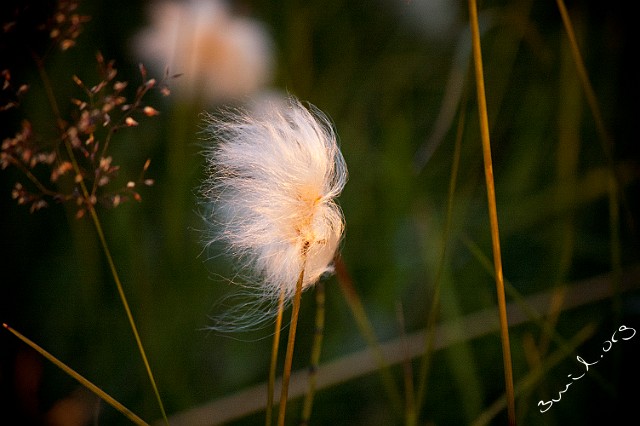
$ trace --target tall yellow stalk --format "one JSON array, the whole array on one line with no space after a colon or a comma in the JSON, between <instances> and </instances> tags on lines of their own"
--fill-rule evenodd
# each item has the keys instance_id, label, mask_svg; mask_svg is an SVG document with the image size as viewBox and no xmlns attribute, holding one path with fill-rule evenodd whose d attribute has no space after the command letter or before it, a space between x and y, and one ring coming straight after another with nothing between
<instances>
[{"instance_id":1,"label":"tall yellow stalk","mask_svg":"<svg viewBox=\"0 0 640 426\"><path fill-rule=\"evenodd\" d=\"M488 116L487 112L480 39L477 6L477 0L469 0L469 13L476 84L480 126L484 163L492 241L496 286L498 302L501 337L507 401L508 420L510 425L515 425L515 403L512 366L504 284L501 255L498 221L492 163Z\"/></svg>"}]
</instances>

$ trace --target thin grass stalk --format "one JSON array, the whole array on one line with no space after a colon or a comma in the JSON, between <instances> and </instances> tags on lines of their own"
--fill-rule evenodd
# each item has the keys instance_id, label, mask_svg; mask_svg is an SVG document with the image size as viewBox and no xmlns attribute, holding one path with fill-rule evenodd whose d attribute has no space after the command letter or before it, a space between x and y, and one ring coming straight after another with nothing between
<instances>
[{"instance_id":1,"label":"thin grass stalk","mask_svg":"<svg viewBox=\"0 0 640 426\"><path fill-rule=\"evenodd\" d=\"M318 371L324 333L325 315L325 288L324 284L321 280L316 286L315 290L316 294L316 314L314 330L314 336L312 346L309 370L309 380L307 392L305 396L300 424L302 426L308 425L310 420L317 384Z\"/></svg>"},{"instance_id":2,"label":"thin grass stalk","mask_svg":"<svg viewBox=\"0 0 640 426\"><path fill-rule=\"evenodd\" d=\"M297 325L301 301L302 285L304 278L304 266L301 271L300 275L296 284L296 289L293 301L291 318L289 328L289 332L282 379L281 395L279 404L278 423L279 426L284 426L286 412L286 408L288 396L288 390L291 373L292 363L295 341Z\"/></svg>"},{"instance_id":3,"label":"thin grass stalk","mask_svg":"<svg viewBox=\"0 0 640 426\"><path fill-rule=\"evenodd\" d=\"M55 365L114 408L138 426L150 426L134 413L105 392L97 386L88 380L47 351L25 336L8 325L3 323L3 327L19 339L43 356Z\"/></svg>"},{"instance_id":4,"label":"thin grass stalk","mask_svg":"<svg viewBox=\"0 0 640 426\"><path fill-rule=\"evenodd\" d=\"M502 267L498 221L491 154L491 150L485 92L477 7L477 0L468 0L469 8L473 55L475 68L476 85L484 163L492 241L493 254L501 333L501 337L507 401L508 420L510 425L515 425L515 404L512 367L505 294Z\"/></svg>"},{"instance_id":5,"label":"thin grass stalk","mask_svg":"<svg viewBox=\"0 0 640 426\"><path fill-rule=\"evenodd\" d=\"M418 416L425 399L432 353L435 335L435 328L440 308L440 303L442 276L445 264L451 228L454 196L456 187L461 154L461 146L464 129L466 102L468 98L464 95L460 104L460 113L458 121L448 192L446 218L443 228L442 239L442 248L440 256L438 268L434 284L434 293L428 316L426 325L425 350L422 360L418 384L418 390L416 396L416 406L415 411Z\"/></svg>"},{"instance_id":6,"label":"thin grass stalk","mask_svg":"<svg viewBox=\"0 0 640 426\"><path fill-rule=\"evenodd\" d=\"M34 55L34 59L46 93L50 105L54 114L57 127L75 173L79 180L79 184L102 248L106 258L119 295L124 308L137 344L139 352L141 356L159 406L163 419L168 426L168 421L165 409L163 404L143 346L125 294L113 259L103 231L102 226L94 206L90 201L90 195L83 178L71 144L66 135L64 124L48 75L41 60Z\"/></svg>"},{"instance_id":7,"label":"thin grass stalk","mask_svg":"<svg viewBox=\"0 0 640 426\"><path fill-rule=\"evenodd\" d=\"M343 295L353 315L360 332L369 346L372 350L385 388L393 408L398 413L402 413L402 400L398 386L391 373L389 366L382 353L380 345L374 330L353 284L351 277L341 256L337 255L334 260L337 279Z\"/></svg>"},{"instance_id":8,"label":"thin grass stalk","mask_svg":"<svg viewBox=\"0 0 640 426\"><path fill-rule=\"evenodd\" d=\"M615 191L619 196L625 211L626 219L632 235L637 238L637 232L635 222L627 199L623 190L623 180L621 175L615 164L613 152L614 143L612 138L605 125L601 110L594 90L591 84L582 55L580 51L574 29L568 12L564 0L556 0L557 5L570 43L571 50L574 60L578 77L583 88L589 108L593 116L600 142L609 168L613 176L614 180Z\"/></svg>"},{"instance_id":9,"label":"thin grass stalk","mask_svg":"<svg viewBox=\"0 0 640 426\"><path fill-rule=\"evenodd\" d=\"M276 378L277 360L278 356L284 305L285 293L281 290L278 302L278 307L275 325L270 364L268 384L268 390L266 412L265 425L270 426L272 423L272 418L274 395L275 382Z\"/></svg>"}]
</instances>

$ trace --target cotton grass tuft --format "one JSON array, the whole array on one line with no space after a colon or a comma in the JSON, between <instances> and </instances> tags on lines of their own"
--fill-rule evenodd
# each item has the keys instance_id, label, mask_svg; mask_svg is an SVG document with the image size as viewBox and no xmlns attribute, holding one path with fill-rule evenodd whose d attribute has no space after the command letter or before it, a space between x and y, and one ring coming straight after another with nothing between
<instances>
[{"instance_id":1,"label":"cotton grass tuft","mask_svg":"<svg viewBox=\"0 0 640 426\"><path fill-rule=\"evenodd\" d=\"M220 318L213 328L224 329L249 328L273 316L275 302L282 293L288 302L294 295L297 281L304 269L303 290L312 286L323 274L333 272L332 261L341 240L344 228L343 213L334 200L341 192L347 180L347 170L331 122L323 113L313 106L307 108L291 96L286 102L269 102L254 114L240 110L227 110L218 115L208 115L206 132L212 141L211 147L206 150L207 177L201 191L207 206L207 220L211 225L206 244L223 243L228 253L236 259L243 296L249 296L249 302L236 306Z\"/></svg>"}]
</instances>

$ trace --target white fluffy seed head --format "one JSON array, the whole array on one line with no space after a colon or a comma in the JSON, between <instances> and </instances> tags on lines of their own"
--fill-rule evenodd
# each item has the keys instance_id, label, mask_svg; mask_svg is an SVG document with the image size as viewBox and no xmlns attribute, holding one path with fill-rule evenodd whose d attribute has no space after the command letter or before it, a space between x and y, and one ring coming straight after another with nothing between
<instances>
[{"instance_id":1,"label":"white fluffy seed head","mask_svg":"<svg viewBox=\"0 0 640 426\"><path fill-rule=\"evenodd\" d=\"M342 191L347 179L347 170L331 123L323 113L311 106L307 109L296 98L290 98L285 102L272 102L253 115L243 111L229 110L218 116L208 116L206 129L214 142L207 152L208 177L203 186L203 195L210 208L208 216L213 228L207 243L222 242L236 259L241 273L249 279L248 286L257 291L259 298L275 300L283 290L286 300L293 296L299 275L304 268L303 289L310 288L324 273L332 271L332 260L341 240L344 227L343 214L334 200Z\"/></svg>"}]
</instances>

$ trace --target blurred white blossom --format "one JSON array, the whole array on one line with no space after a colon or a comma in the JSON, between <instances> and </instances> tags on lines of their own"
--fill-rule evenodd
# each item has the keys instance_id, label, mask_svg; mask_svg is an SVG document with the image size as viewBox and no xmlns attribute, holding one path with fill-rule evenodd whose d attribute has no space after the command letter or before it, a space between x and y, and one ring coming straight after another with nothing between
<instances>
[{"instance_id":1,"label":"blurred white blossom","mask_svg":"<svg viewBox=\"0 0 640 426\"><path fill-rule=\"evenodd\" d=\"M135 36L133 45L136 56L162 72L168 67L171 74L182 74L175 82L176 94L215 103L245 98L271 81L274 66L272 41L265 27L256 20L232 14L227 4L221 0L191 0L184 2L174 2L168 1L153 3L150 9L151 25Z\"/></svg>"}]
</instances>

